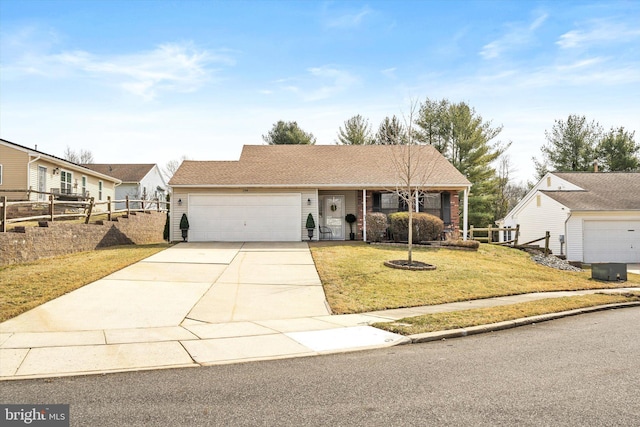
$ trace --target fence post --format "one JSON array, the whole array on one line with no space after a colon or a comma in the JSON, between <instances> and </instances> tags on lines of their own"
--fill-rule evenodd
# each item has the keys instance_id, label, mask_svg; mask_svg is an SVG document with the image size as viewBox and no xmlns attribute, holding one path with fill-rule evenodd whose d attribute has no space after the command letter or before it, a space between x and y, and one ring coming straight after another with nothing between
<instances>
[{"instance_id":1,"label":"fence post","mask_svg":"<svg viewBox=\"0 0 640 427\"><path fill-rule=\"evenodd\" d=\"M94 205L94 197L91 197L90 199L89 206L85 222L85 224L88 224L90 221L90 217L91 217Z\"/></svg>"},{"instance_id":2,"label":"fence post","mask_svg":"<svg viewBox=\"0 0 640 427\"><path fill-rule=\"evenodd\" d=\"M518 223L516 226L515 239L514 246L517 246L518 244L519 233L519 229L520 225Z\"/></svg>"},{"instance_id":3,"label":"fence post","mask_svg":"<svg viewBox=\"0 0 640 427\"><path fill-rule=\"evenodd\" d=\"M0 207L1 213L0 220L1 218L0 228L0 232L4 233L6 231L7 209L7 196L2 196L1 199L1 205Z\"/></svg>"},{"instance_id":4,"label":"fence post","mask_svg":"<svg viewBox=\"0 0 640 427\"><path fill-rule=\"evenodd\" d=\"M550 233L549 231L546 231L545 238L545 255L546 257L549 253L549 249Z\"/></svg>"},{"instance_id":5,"label":"fence post","mask_svg":"<svg viewBox=\"0 0 640 427\"><path fill-rule=\"evenodd\" d=\"M126 208L127 213L128 217L130 214L130 209L129 198L128 194L125 198Z\"/></svg>"},{"instance_id":6,"label":"fence post","mask_svg":"<svg viewBox=\"0 0 640 427\"><path fill-rule=\"evenodd\" d=\"M160 203L159 198L157 198L155 199L157 207L157 212L160 212Z\"/></svg>"},{"instance_id":7,"label":"fence post","mask_svg":"<svg viewBox=\"0 0 640 427\"><path fill-rule=\"evenodd\" d=\"M49 196L49 202L50 200L49 207L49 211L50 221L54 222L54 195L52 194L50 195Z\"/></svg>"},{"instance_id":8,"label":"fence post","mask_svg":"<svg viewBox=\"0 0 640 427\"><path fill-rule=\"evenodd\" d=\"M474 240L474 227L472 224L470 227L469 234L469 238L472 240Z\"/></svg>"},{"instance_id":9,"label":"fence post","mask_svg":"<svg viewBox=\"0 0 640 427\"><path fill-rule=\"evenodd\" d=\"M489 224L488 229L488 243L491 244L492 242L492 226L493 225Z\"/></svg>"},{"instance_id":10,"label":"fence post","mask_svg":"<svg viewBox=\"0 0 640 427\"><path fill-rule=\"evenodd\" d=\"M112 214L111 197L109 196L107 196L107 220L110 221L112 220Z\"/></svg>"}]
</instances>

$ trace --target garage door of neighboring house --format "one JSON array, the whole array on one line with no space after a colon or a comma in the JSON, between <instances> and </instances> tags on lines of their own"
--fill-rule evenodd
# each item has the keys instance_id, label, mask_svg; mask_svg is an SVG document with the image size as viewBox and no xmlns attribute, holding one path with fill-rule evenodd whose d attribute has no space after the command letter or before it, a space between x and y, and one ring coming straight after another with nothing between
<instances>
[{"instance_id":1,"label":"garage door of neighboring house","mask_svg":"<svg viewBox=\"0 0 640 427\"><path fill-rule=\"evenodd\" d=\"M583 231L584 253L584 262L588 263L607 262L634 263L640 262L640 221L584 221Z\"/></svg>"},{"instance_id":2,"label":"garage door of neighboring house","mask_svg":"<svg viewBox=\"0 0 640 427\"><path fill-rule=\"evenodd\" d=\"M301 241L301 196L297 193L287 193L285 194L202 195L189 195L188 217L190 225L188 241Z\"/></svg>"}]
</instances>

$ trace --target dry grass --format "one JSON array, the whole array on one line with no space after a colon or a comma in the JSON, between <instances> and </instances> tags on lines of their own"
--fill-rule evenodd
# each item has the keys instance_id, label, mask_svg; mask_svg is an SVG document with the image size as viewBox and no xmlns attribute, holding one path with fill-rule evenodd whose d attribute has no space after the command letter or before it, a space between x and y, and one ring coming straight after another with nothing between
<instances>
[{"instance_id":1,"label":"dry grass","mask_svg":"<svg viewBox=\"0 0 640 427\"><path fill-rule=\"evenodd\" d=\"M609 294L595 294L579 296L546 299L503 306L433 314L401 319L391 323L377 323L372 326L392 332L407 335L477 326L528 317L577 309L587 307L624 302L640 301L640 295L634 294L617 295Z\"/></svg>"},{"instance_id":2,"label":"dry grass","mask_svg":"<svg viewBox=\"0 0 640 427\"><path fill-rule=\"evenodd\" d=\"M640 276L629 273L629 280L625 283L593 281L590 277L590 272L566 272L538 265L524 252L492 245L483 244L477 252L440 249L414 249L414 260L437 265L436 271L406 271L387 268L383 265L383 261L406 258L406 249L360 243L350 245L328 244L311 246L312 253L330 305L334 313L356 313L385 309L435 304L533 292L609 288L640 285Z\"/></svg>"},{"instance_id":3,"label":"dry grass","mask_svg":"<svg viewBox=\"0 0 640 427\"><path fill-rule=\"evenodd\" d=\"M155 245L125 246L114 247L88 252L75 253L41 260L31 263L0 267L0 321L6 320L46 302L106 276L127 266L152 255L168 247L167 243Z\"/></svg>"}]
</instances>

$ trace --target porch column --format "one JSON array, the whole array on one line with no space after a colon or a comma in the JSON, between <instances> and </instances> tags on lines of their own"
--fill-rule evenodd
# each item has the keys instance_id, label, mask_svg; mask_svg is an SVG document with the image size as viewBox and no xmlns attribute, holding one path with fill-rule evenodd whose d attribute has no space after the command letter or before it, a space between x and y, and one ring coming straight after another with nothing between
<instances>
[{"instance_id":1,"label":"porch column","mask_svg":"<svg viewBox=\"0 0 640 427\"><path fill-rule=\"evenodd\" d=\"M363 219L363 241L365 242L367 241L366 234L367 229L366 218L366 203L367 205L366 198L366 189L363 189L362 197Z\"/></svg>"},{"instance_id":2,"label":"porch column","mask_svg":"<svg viewBox=\"0 0 640 427\"><path fill-rule=\"evenodd\" d=\"M467 241L468 219L468 197L469 187L464 190L463 211L463 240Z\"/></svg>"},{"instance_id":3,"label":"porch column","mask_svg":"<svg viewBox=\"0 0 640 427\"><path fill-rule=\"evenodd\" d=\"M419 193L417 189L415 192L415 212L418 213L419 211Z\"/></svg>"}]
</instances>

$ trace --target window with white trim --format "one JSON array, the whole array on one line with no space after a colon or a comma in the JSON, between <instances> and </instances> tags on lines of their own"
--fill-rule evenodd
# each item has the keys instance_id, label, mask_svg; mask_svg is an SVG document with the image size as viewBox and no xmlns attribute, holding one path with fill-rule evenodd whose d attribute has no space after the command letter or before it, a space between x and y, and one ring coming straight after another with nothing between
<instances>
[{"instance_id":1,"label":"window with white trim","mask_svg":"<svg viewBox=\"0 0 640 427\"><path fill-rule=\"evenodd\" d=\"M82 195L83 197L87 197L87 178L86 176L82 176L81 181L81 187Z\"/></svg>"},{"instance_id":2,"label":"window with white trim","mask_svg":"<svg viewBox=\"0 0 640 427\"><path fill-rule=\"evenodd\" d=\"M98 181L98 200L101 201L103 200L103 181Z\"/></svg>"},{"instance_id":3,"label":"window with white trim","mask_svg":"<svg viewBox=\"0 0 640 427\"><path fill-rule=\"evenodd\" d=\"M72 173L70 172L65 171L61 171L60 174L61 183L60 186L60 190L61 194L71 194L72 192Z\"/></svg>"}]
</instances>

